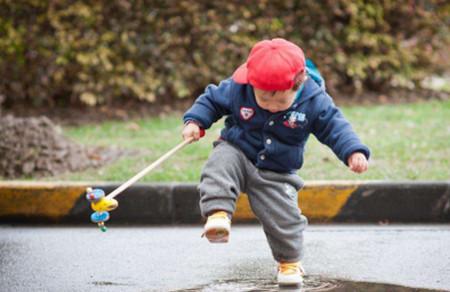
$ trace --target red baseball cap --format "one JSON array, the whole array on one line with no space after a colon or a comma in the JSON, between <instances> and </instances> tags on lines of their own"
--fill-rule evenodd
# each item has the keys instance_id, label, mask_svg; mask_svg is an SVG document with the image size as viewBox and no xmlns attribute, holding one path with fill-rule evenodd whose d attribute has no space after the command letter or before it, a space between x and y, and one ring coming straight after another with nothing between
<instances>
[{"instance_id":1,"label":"red baseball cap","mask_svg":"<svg viewBox=\"0 0 450 292\"><path fill-rule=\"evenodd\" d=\"M245 84L250 84L256 88L263 90L271 91L286 90L292 88L294 84L294 78L297 74L305 69L305 58L302 49L293 43L281 38L261 41L255 44L251 50L246 62L239 67L233 74L232 78L236 83Z\"/></svg>"}]
</instances>

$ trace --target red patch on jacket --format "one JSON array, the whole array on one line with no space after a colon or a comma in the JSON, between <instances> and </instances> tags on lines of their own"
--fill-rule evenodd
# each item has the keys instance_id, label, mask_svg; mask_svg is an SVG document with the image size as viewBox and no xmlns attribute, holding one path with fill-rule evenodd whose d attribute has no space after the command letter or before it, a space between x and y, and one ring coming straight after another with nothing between
<instances>
[{"instance_id":1,"label":"red patch on jacket","mask_svg":"<svg viewBox=\"0 0 450 292\"><path fill-rule=\"evenodd\" d=\"M254 116L255 112L253 108L245 107L241 107L240 110L240 115L244 120L248 120L252 118Z\"/></svg>"}]
</instances>

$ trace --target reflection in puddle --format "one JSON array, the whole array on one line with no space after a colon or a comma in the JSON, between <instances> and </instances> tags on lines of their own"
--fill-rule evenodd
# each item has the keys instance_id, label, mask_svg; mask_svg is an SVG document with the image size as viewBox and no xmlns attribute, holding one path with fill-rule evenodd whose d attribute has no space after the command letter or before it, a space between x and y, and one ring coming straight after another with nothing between
<instances>
[{"instance_id":1,"label":"reflection in puddle","mask_svg":"<svg viewBox=\"0 0 450 292\"><path fill-rule=\"evenodd\" d=\"M287 287L279 288L275 282L266 280L233 280L219 281L205 286L194 288L172 291L175 292L187 291L194 292L246 292L269 291L297 292L318 291L331 291L335 292L354 291L377 292L381 291L400 292L429 291L439 291L437 290L433 290L413 288L395 285L375 283L346 281L333 279L327 279L315 276L307 276L304 280L303 288Z\"/></svg>"}]
</instances>

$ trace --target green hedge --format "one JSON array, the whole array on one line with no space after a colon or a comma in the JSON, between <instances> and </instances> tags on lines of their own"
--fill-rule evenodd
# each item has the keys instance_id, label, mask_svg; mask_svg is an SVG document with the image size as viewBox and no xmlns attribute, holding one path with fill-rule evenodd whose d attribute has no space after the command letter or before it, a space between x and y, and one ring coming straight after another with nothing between
<instances>
[{"instance_id":1,"label":"green hedge","mask_svg":"<svg viewBox=\"0 0 450 292\"><path fill-rule=\"evenodd\" d=\"M449 44L449 2L436 0L418 1L366 1L358 0L296 1L292 0L264 1L130 1L122 0L100 1L54 1L32 0L24 1L0 0L0 71L1 75L0 92L10 104L20 99L38 105L66 104L81 101L90 105L106 103L118 98L135 98L152 102L178 98L195 97L209 82L216 82L230 75L237 66L243 62L252 44L262 39L284 37L302 46L308 56L314 60L326 77L331 92L342 90L381 90L404 81L417 83L431 72L443 69L449 62L443 62L441 54Z\"/></svg>"}]
</instances>

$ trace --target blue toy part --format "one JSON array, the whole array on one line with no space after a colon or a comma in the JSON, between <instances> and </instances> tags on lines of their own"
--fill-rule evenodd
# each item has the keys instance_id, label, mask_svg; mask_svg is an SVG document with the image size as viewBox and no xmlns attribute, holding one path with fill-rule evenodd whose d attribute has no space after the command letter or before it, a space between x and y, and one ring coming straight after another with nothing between
<instances>
[{"instance_id":1,"label":"blue toy part","mask_svg":"<svg viewBox=\"0 0 450 292\"><path fill-rule=\"evenodd\" d=\"M101 189L91 189L93 190L89 190L86 195L86 199L90 201L91 202L95 202L99 200L105 196L105 192Z\"/></svg>"},{"instance_id":2,"label":"blue toy part","mask_svg":"<svg viewBox=\"0 0 450 292\"><path fill-rule=\"evenodd\" d=\"M104 222L108 221L110 217L109 212L105 211L101 212L96 212L92 213L90 218L92 222L97 223Z\"/></svg>"}]
</instances>

